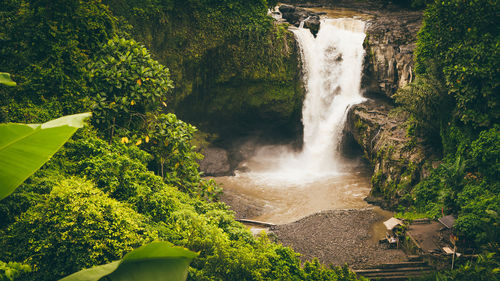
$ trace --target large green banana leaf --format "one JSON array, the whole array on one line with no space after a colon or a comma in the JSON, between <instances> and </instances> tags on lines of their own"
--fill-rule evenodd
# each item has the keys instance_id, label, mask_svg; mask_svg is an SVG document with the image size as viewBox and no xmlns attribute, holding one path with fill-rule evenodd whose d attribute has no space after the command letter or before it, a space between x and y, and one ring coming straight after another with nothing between
<instances>
[{"instance_id":1,"label":"large green banana leaf","mask_svg":"<svg viewBox=\"0 0 500 281\"><path fill-rule=\"evenodd\" d=\"M80 271L64 278L58 281L97 281L104 277L108 277L104 280L121 281L184 281L187 277L188 268L191 261L197 254L181 247L174 247L170 242L152 242L133 251L124 256L122 260Z\"/></svg>"},{"instance_id":2,"label":"large green banana leaf","mask_svg":"<svg viewBox=\"0 0 500 281\"><path fill-rule=\"evenodd\" d=\"M15 86L16 84L16 82L12 81L9 73L1 72L0 72L0 84L3 84L9 86Z\"/></svg>"},{"instance_id":3,"label":"large green banana leaf","mask_svg":"<svg viewBox=\"0 0 500 281\"><path fill-rule=\"evenodd\" d=\"M80 128L84 125L84 120L90 117L92 113L82 113L80 114L66 116L53 120L43 124L20 124L10 123L0 124L0 200L12 193L17 187L49 160L52 155L59 150L62 145Z\"/></svg>"}]
</instances>

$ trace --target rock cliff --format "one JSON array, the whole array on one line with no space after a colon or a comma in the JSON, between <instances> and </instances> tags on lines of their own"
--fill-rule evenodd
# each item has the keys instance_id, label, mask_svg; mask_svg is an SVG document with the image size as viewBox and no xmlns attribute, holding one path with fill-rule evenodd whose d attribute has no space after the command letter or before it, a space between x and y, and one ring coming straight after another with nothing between
<instances>
[{"instance_id":1,"label":"rock cliff","mask_svg":"<svg viewBox=\"0 0 500 281\"><path fill-rule=\"evenodd\" d=\"M352 10L366 21L366 38L364 44L366 53L362 86L366 96L370 97L369 101L352 107L349 112L345 130L345 139L354 140L361 148L365 156L373 168L372 185L372 195L368 199L375 203L390 207L405 203L413 186L426 176L432 165L432 155L421 143L418 139L408 137L405 123L406 119L405 114L397 114L391 111L394 107L392 97L398 89L407 85L414 79L414 68L413 55L417 39L417 34L421 24L422 12L409 10L395 6L382 6L381 2L373 1L356 2L339 0L334 2L325 0L317 0L311 5L299 0L290 2L297 6L317 8L318 4L328 8L348 9Z\"/></svg>"},{"instance_id":2,"label":"rock cliff","mask_svg":"<svg viewBox=\"0 0 500 281\"><path fill-rule=\"evenodd\" d=\"M365 84L366 90L370 92L381 93L391 98L398 88L402 87L410 83L414 78L413 70L414 70L413 54L416 44L416 36L421 23L421 12L410 11L402 10L403 11L381 12L375 13L375 17L368 22L366 33L365 47L367 55L367 61L370 63L365 64Z\"/></svg>"},{"instance_id":3,"label":"rock cliff","mask_svg":"<svg viewBox=\"0 0 500 281\"><path fill-rule=\"evenodd\" d=\"M380 195L385 201L372 203L381 203L385 208L405 203L408 198L410 189L429 173L429 169L432 165L432 155L421 143L419 139L407 137L404 114L392 112L393 106L383 101L369 100L363 103L353 106L349 112L346 125L345 135L354 139L362 148L365 156L373 166L372 187L372 196L369 201Z\"/></svg>"}]
</instances>

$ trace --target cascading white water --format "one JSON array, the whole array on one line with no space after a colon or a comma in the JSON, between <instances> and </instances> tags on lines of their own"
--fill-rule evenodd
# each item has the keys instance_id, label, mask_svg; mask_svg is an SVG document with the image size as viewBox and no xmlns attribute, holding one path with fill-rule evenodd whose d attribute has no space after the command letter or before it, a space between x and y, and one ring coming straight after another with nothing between
<instances>
[{"instance_id":1,"label":"cascading white water","mask_svg":"<svg viewBox=\"0 0 500 281\"><path fill-rule=\"evenodd\" d=\"M304 143L302 159L307 165L308 169L325 172L335 171L338 157L337 147L341 139L347 111L351 105L364 101L360 91L362 67L364 51L362 44L365 37L364 30L364 22L353 19L326 19L321 22L321 27L316 38L306 29L300 29L294 30L300 45L305 73L305 79L307 92L303 109Z\"/></svg>"},{"instance_id":2,"label":"cascading white water","mask_svg":"<svg viewBox=\"0 0 500 281\"><path fill-rule=\"evenodd\" d=\"M362 67L364 52L362 44L365 37L363 21L352 19L322 19L318 34L315 38L309 30L301 27L293 30L298 40L302 57L306 90L306 95L303 108L304 142L302 151L298 153L291 152L288 148L272 146L261 149L248 164L250 170L249 175L255 179L271 185L280 185L289 183L298 184L319 180L339 174L340 166L338 147L342 136L342 132L349 107L364 100L360 91Z\"/></svg>"}]
</instances>

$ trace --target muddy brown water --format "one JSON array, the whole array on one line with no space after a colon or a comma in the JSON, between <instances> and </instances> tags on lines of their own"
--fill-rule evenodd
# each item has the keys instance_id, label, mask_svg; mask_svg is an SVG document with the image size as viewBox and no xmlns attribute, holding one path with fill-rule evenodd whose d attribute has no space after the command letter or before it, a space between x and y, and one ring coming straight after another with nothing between
<instances>
[{"instance_id":1,"label":"muddy brown water","mask_svg":"<svg viewBox=\"0 0 500 281\"><path fill-rule=\"evenodd\" d=\"M383 221L391 217L392 213L367 203L364 199L370 192L370 172L364 167L358 167L357 171L351 171L312 182L297 184L285 183L277 185L269 184L254 179L251 174L239 173L235 176L215 177L215 181L222 186L224 190L241 196L255 203L261 207L260 215L246 218L276 224L287 224L308 216L322 211L340 209L372 209L381 216L381 220L371 225L370 231L373 243L376 243L385 236L386 231ZM251 226L252 232L260 232L263 228Z\"/></svg>"},{"instance_id":2,"label":"muddy brown water","mask_svg":"<svg viewBox=\"0 0 500 281\"><path fill-rule=\"evenodd\" d=\"M334 18L358 18L366 21L371 19L374 17L371 15L365 14L358 11L353 10L344 8L337 8L333 9L327 8L304 8L307 10L317 13L327 13L321 17Z\"/></svg>"}]
</instances>

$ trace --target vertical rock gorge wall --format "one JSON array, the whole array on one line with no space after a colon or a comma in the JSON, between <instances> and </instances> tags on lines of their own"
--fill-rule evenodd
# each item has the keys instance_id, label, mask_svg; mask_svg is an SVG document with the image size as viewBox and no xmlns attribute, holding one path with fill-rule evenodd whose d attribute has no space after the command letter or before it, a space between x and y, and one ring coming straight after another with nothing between
<instances>
[{"instance_id":1,"label":"vertical rock gorge wall","mask_svg":"<svg viewBox=\"0 0 500 281\"><path fill-rule=\"evenodd\" d=\"M379 203L387 207L392 207L400 204L404 204L410 194L412 187L427 175L432 165L432 155L417 139L408 137L405 122L405 115L395 113L393 96L399 88L406 86L414 79L414 66L413 55L422 18L422 12L410 10L396 6L384 6L382 1L337 1L319 0L306 3L300 0L286 2L305 8L314 7L316 12L321 7L341 10L346 9L355 11L362 17L367 20L366 38L364 44L366 52L363 80L363 88L368 101L352 107L349 113L345 129L345 142L353 141L361 147L366 158L370 163L373 169L372 184L372 196L368 199L375 203Z\"/></svg>"}]
</instances>

